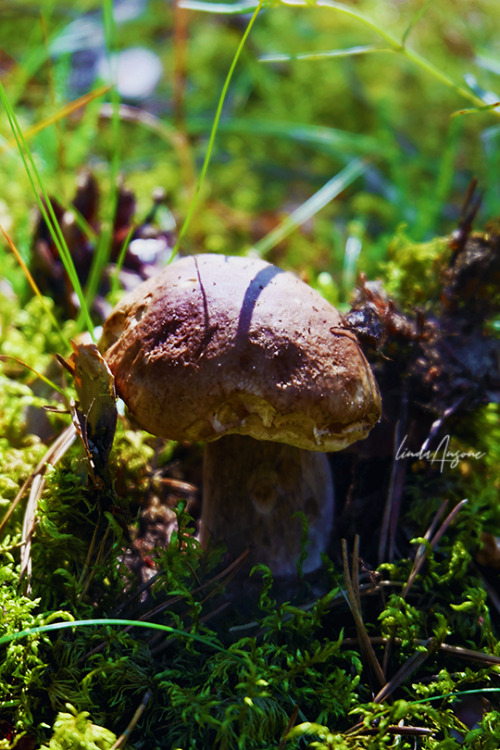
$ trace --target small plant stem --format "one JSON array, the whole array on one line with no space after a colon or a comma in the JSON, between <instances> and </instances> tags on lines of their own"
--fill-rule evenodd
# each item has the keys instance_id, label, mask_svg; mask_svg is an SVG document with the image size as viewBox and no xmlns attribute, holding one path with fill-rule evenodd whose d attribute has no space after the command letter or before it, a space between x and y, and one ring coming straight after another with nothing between
<instances>
[{"instance_id":1,"label":"small plant stem","mask_svg":"<svg viewBox=\"0 0 500 750\"><path fill-rule=\"evenodd\" d=\"M359 535L356 534L354 540L354 544L352 562L352 588L356 603L356 606L359 612L361 612L361 602L359 582Z\"/></svg>"},{"instance_id":2,"label":"small plant stem","mask_svg":"<svg viewBox=\"0 0 500 750\"><path fill-rule=\"evenodd\" d=\"M50 126L56 124L58 121L67 117L78 110L84 107L95 99L100 97L107 93L111 87L108 85L103 85L71 102L62 106L58 111L34 124L23 131L23 136L26 141L44 130ZM0 155L17 144L14 136L0 146Z\"/></svg>"},{"instance_id":3,"label":"small plant stem","mask_svg":"<svg viewBox=\"0 0 500 750\"><path fill-rule=\"evenodd\" d=\"M76 432L72 424L56 439L56 441L45 454L30 476L25 481L12 502L0 523L0 536L3 534L6 524L17 506L32 482L37 473L44 471L48 462L53 461L53 457L54 451L58 450L61 444L65 445L68 449L76 437ZM19 545L24 546L23 541Z\"/></svg>"},{"instance_id":4,"label":"small plant stem","mask_svg":"<svg viewBox=\"0 0 500 750\"><path fill-rule=\"evenodd\" d=\"M426 539L429 539L429 546L434 547L452 522L461 509L467 502L468 502L466 498L457 504L448 515L443 522L436 533L432 536L437 520L444 510L444 503L440 508L430 528L425 536ZM427 549L425 545L421 544L417 550L413 566L406 584L402 592L402 598L406 597L411 586L422 566L427 556Z\"/></svg>"},{"instance_id":5,"label":"small plant stem","mask_svg":"<svg viewBox=\"0 0 500 750\"><path fill-rule=\"evenodd\" d=\"M90 308L97 293L104 269L109 261L112 246L114 222L118 200L118 179L120 164L120 150L117 146L120 142L120 96L116 86L111 86L110 96L112 108L111 125L115 147L112 153L110 175L110 189L107 199L107 205L99 242L93 258L85 293L86 307ZM105 0L103 7L104 30L109 68L113 76L115 60L113 56L116 52L116 27L114 17L113 0ZM83 309L77 322L81 323Z\"/></svg>"},{"instance_id":6,"label":"small plant stem","mask_svg":"<svg viewBox=\"0 0 500 750\"><path fill-rule=\"evenodd\" d=\"M216 584L218 588L225 587L239 571L243 566L250 551L246 550L242 555L208 581L200 585L199 587L192 590L193 595L203 591L207 588ZM122 610L127 608L132 602L152 585L155 581L164 574L160 571L147 582L138 588L131 597L121 604L114 610L113 614L116 615ZM148 617L152 617L176 603L182 600L183 596L179 595L169 599L140 616L140 620Z\"/></svg>"},{"instance_id":7,"label":"small plant stem","mask_svg":"<svg viewBox=\"0 0 500 750\"><path fill-rule=\"evenodd\" d=\"M453 656L457 659L461 659L483 665L489 665L500 666L500 657L492 654L443 643L439 643L436 648L438 650ZM401 645L403 641L399 638L388 638L385 636L375 636L370 638L371 645L386 645L390 640L396 645ZM359 638L347 638L342 641L342 645L346 647L356 646L360 644ZM429 640L419 639L413 639L412 644L427 647L429 644Z\"/></svg>"},{"instance_id":8,"label":"small plant stem","mask_svg":"<svg viewBox=\"0 0 500 750\"><path fill-rule=\"evenodd\" d=\"M350 6L345 5L334 0L317 0L315 6L320 8L323 7L338 11L343 14L351 17L359 21L383 38L396 50L400 50L402 46L400 42L373 21L363 13ZM309 4L304 0L301 5L306 6ZM294 0L294 5L299 4Z\"/></svg>"},{"instance_id":9,"label":"small plant stem","mask_svg":"<svg viewBox=\"0 0 500 750\"><path fill-rule=\"evenodd\" d=\"M49 230L81 306L83 318L92 337L94 327L88 310L75 266L63 234L58 222L50 199L45 189L36 166L14 112L0 81L0 98L3 104L27 175L39 207L40 211ZM44 200L40 198L39 189Z\"/></svg>"},{"instance_id":10,"label":"small plant stem","mask_svg":"<svg viewBox=\"0 0 500 750\"><path fill-rule=\"evenodd\" d=\"M429 728L412 726L389 725L389 726L384 727L384 734L396 736L407 736L424 737L434 735L434 730ZM356 727L356 731L348 730L349 733L355 735L378 735L380 731L377 727L367 727L362 724L358 724Z\"/></svg>"},{"instance_id":11,"label":"small plant stem","mask_svg":"<svg viewBox=\"0 0 500 750\"><path fill-rule=\"evenodd\" d=\"M93 534L91 540L87 553L86 559L78 581L79 586L82 587L80 592L77 597L77 600L81 600L85 596L96 569L92 569L87 578L87 574L89 570L92 556L95 546L99 529L99 523L97 523L94 528ZM108 536L109 531L109 527L105 531L104 539ZM86 576L87 580L85 581Z\"/></svg>"},{"instance_id":12,"label":"small plant stem","mask_svg":"<svg viewBox=\"0 0 500 750\"><path fill-rule=\"evenodd\" d=\"M0 229L8 245L24 273L26 278L34 293L40 300L46 314L49 318L54 328L57 332L62 343L65 348L69 348L70 344L68 339L64 335L59 324L36 283L29 269L10 237L0 223ZM58 386L51 383L52 386L59 390ZM41 378L41 375L37 373Z\"/></svg>"},{"instance_id":13,"label":"small plant stem","mask_svg":"<svg viewBox=\"0 0 500 750\"><path fill-rule=\"evenodd\" d=\"M426 644L427 651L419 651L412 655L397 671L373 699L373 702L380 703L387 700L392 693L433 653L432 644L433 646L433 639L430 639Z\"/></svg>"},{"instance_id":14,"label":"small plant stem","mask_svg":"<svg viewBox=\"0 0 500 750\"><path fill-rule=\"evenodd\" d=\"M434 77L446 86L450 88L472 103L479 107L484 107L484 101L470 90L460 86L425 58L410 48L404 46L400 50L408 59L427 73ZM498 111L496 114L500 114Z\"/></svg>"},{"instance_id":15,"label":"small plant stem","mask_svg":"<svg viewBox=\"0 0 500 750\"><path fill-rule=\"evenodd\" d=\"M204 161L194 196L191 201L187 214L180 230L178 238L171 255L171 260L174 259L178 251L182 240L188 228L195 210L209 165L213 149L215 138L229 86L231 80L238 61L250 32L262 7L264 0L260 0L259 4L254 11L246 29L241 39L233 59L221 92L214 120Z\"/></svg>"},{"instance_id":16,"label":"small plant stem","mask_svg":"<svg viewBox=\"0 0 500 750\"><path fill-rule=\"evenodd\" d=\"M284 750L287 740L287 736L293 728L296 722L298 716L299 710L298 705L295 705L289 720L286 728L283 734L279 745L277 750Z\"/></svg>"},{"instance_id":17,"label":"small plant stem","mask_svg":"<svg viewBox=\"0 0 500 750\"><path fill-rule=\"evenodd\" d=\"M120 735L111 747L110 750L117 750L125 744L147 706L152 695L152 691L147 690L143 698L141 703L135 712L125 731Z\"/></svg>"},{"instance_id":18,"label":"small plant stem","mask_svg":"<svg viewBox=\"0 0 500 750\"><path fill-rule=\"evenodd\" d=\"M97 524L94 531L87 555L87 557L84 569L80 578L80 584L84 584L82 590L77 599L82 599L87 593L91 583L95 575L97 567L102 563L103 555L110 532L110 526L108 526L100 542L95 559L91 568L90 565L90 561L95 549L95 547L99 525Z\"/></svg>"},{"instance_id":19,"label":"small plant stem","mask_svg":"<svg viewBox=\"0 0 500 750\"><path fill-rule=\"evenodd\" d=\"M412 63L478 107L482 108L485 102L472 91L459 85L429 61L406 45L406 40L415 23L413 22L404 34L401 41L386 31L368 16L352 7L332 0L317 0L314 7L331 9L355 19L373 31L388 43L391 51L404 55ZM292 5L309 6L308 0L294 0ZM500 111L494 110L496 115L500 116Z\"/></svg>"},{"instance_id":20,"label":"small plant stem","mask_svg":"<svg viewBox=\"0 0 500 750\"><path fill-rule=\"evenodd\" d=\"M24 368L35 374L37 378L43 381L47 385L61 395L69 405L69 399L64 389L37 370L24 362L20 359L11 355L4 355L0 354L0 361L10 361L15 362Z\"/></svg>"},{"instance_id":21,"label":"small plant stem","mask_svg":"<svg viewBox=\"0 0 500 750\"><path fill-rule=\"evenodd\" d=\"M408 428L408 401L406 384L403 383L399 410L400 416L395 427L393 455L389 486L383 516L378 549L378 561L380 565L385 559L392 561L394 553L395 539L399 514L403 484L406 474L406 459L397 457L398 446L401 445Z\"/></svg>"},{"instance_id":22,"label":"small plant stem","mask_svg":"<svg viewBox=\"0 0 500 750\"><path fill-rule=\"evenodd\" d=\"M500 666L500 656L497 656L483 652L439 642L435 649L454 655L458 658L483 664L491 664ZM401 638L396 637L392 639L386 636L372 636L369 641L375 646L386 645L391 639L395 645L401 646L403 642ZM360 642L358 637L349 637L342 640L342 645L349 648L353 646L358 646ZM415 645L427 647L429 644L429 639L422 639L415 638L411 641Z\"/></svg>"},{"instance_id":23,"label":"small plant stem","mask_svg":"<svg viewBox=\"0 0 500 750\"><path fill-rule=\"evenodd\" d=\"M127 251L133 234L137 227L135 224L132 224L129 229L120 249L117 259L115 267L111 276L111 291L114 295L118 291L120 284L120 273L122 269Z\"/></svg>"},{"instance_id":24,"label":"small plant stem","mask_svg":"<svg viewBox=\"0 0 500 750\"><path fill-rule=\"evenodd\" d=\"M349 569L347 547L346 539L342 539L342 552L344 572L347 592L347 598L354 621L361 648L378 681L382 687L386 685L386 679L384 674L375 654L371 641L364 625L360 605L358 584L354 587ZM353 578L358 578L358 549L359 541L356 535L352 565L352 574Z\"/></svg>"},{"instance_id":25,"label":"small plant stem","mask_svg":"<svg viewBox=\"0 0 500 750\"><path fill-rule=\"evenodd\" d=\"M14 501L13 506L20 500L25 489L31 484L30 494L24 517L22 537L23 546L21 552L19 579L20 581L28 571L28 579L31 562L31 538L35 525L35 518L37 506L45 485L45 473L49 465L55 466L72 444L77 434L73 424L70 424L58 437L45 454L30 477L24 484Z\"/></svg>"},{"instance_id":26,"label":"small plant stem","mask_svg":"<svg viewBox=\"0 0 500 750\"><path fill-rule=\"evenodd\" d=\"M463 506L468 501L464 499L457 504L448 515L443 522L436 533L434 533L439 520L445 509L448 501L443 502L434 517L429 528L424 537L430 546L434 547ZM428 550L426 544L420 544L416 552L414 562L407 581L402 591L401 598L406 598L413 583L427 556ZM384 664L388 663L395 637L395 629L393 629L390 639L387 641L384 658Z\"/></svg>"}]
</instances>

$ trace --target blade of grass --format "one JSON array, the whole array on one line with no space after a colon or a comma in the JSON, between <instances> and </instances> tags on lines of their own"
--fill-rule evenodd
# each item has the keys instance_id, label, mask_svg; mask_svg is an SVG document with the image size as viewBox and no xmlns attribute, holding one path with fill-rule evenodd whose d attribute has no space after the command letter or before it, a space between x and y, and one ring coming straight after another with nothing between
<instances>
[{"instance_id":1,"label":"blade of grass","mask_svg":"<svg viewBox=\"0 0 500 750\"><path fill-rule=\"evenodd\" d=\"M422 237L428 236L436 225L447 199L451 193L456 173L456 167L460 145L460 137L462 133L462 122L451 117L447 133L442 142L442 148L437 175L434 185L431 185L428 194L420 199L420 208L414 226L415 236Z\"/></svg>"},{"instance_id":2,"label":"blade of grass","mask_svg":"<svg viewBox=\"0 0 500 750\"><path fill-rule=\"evenodd\" d=\"M48 127L65 118L84 106L108 92L111 86L107 85L103 85L96 89L61 107L57 112L27 128L23 133L24 139L28 140ZM17 142L14 136L0 147L0 155L17 144Z\"/></svg>"},{"instance_id":3,"label":"blade of grass","mask_svg":"<svg viewBox=\"0 0 500 750\"><path fill-rule=\"evenodd\" d=\"M228 650L211 640L202 636L159 623L125 619L111 618L99 618L97 619L66 621L46 624L13 633L0 637L0 646L29 636L70 628L115 626L126 627L135 627L156 630L163 632L169 635L179 636L188 639L197 641L214 650L227 654ZM241 657L234 651L231 651L235 659L243 661Z\"/></svg>"},{"instance_id":4,"label":"blade of grass","mask_svg":"<svg viewBox=\"0 0 500 750\"><path fill-rule=\"evenodd\" d=\"M311 218L356 179L366 171L368 165L360 160L353 160L340 172L331 179L272 231L254 245L253 250L262 255L267 252L296 229Z\"/></svg>"},{"instance_id":5,"label":"blade of grass","mask_svg":"<svg viewBox=\"0 0 500 750\"><path fill-rule=\"evenodd\" d=\"M452 113L451 117L456 117L471 114L477 114L486 111L491 111L493 110L497 112L500 105L500 100L492 103L479 106L474 108L462 109Z\"/></svg>"},{"instance_id":6,"label":"blade of grass","mask_svg":"<svg viewBox=\"0 0 500 750\"><path fill-rule=\"evenodd\" d=\"M10 355L0 354L0 361L11 361L15 362L20 365L24 368L32 372L41 380L54 390L56 391L66 399L64 400L68 400L65 390L43 374L36 369L24 362L20 358Z\"/></svg>"},{"instance_id":7,"label":"blade of grass","mask_svg":"<svg viewBox=\"0 0 500 750\"><path fill-rule=\"evenodd\" d=\"M27 175L40 210L52 237L74 290L79 300L85 322L92 337L93 337L93 325L78 276L69 250L55 214L52 204L41 179L40 175L11 105L1 82L0 83L0 98L5 110Z\"/></svg>"},{"instance_id":8,"label":"blade of grass","mask_svg":"<svg viewBox=\"0 0 500 750\"><path fill-rule=\"evenodd\" d=\"M114 221L118 199L118 180L120 165L120 154L118 146L120 142L120 95L117 88L114 84L110 92L112 113L111 114L111 127L115 146L113 149L110 168L110 190L107 198L98 245L94 254L85 291L86 306L91 307L98 290L103 271L110 259L112 244ZM116 27L113 9L113 0L105 0L103 7L103 15L104 35L109 68L113 79L114 75L113 69L117 47L117 38ZM77 321L81 324L83 319L83 308Z\"/></svg>"},{"instance_id":9,"label":"blade of grass","mask_svg":"<svg viewBox=\"0 0 500 750\"><path fill-rule=\"evenodd\" d=\"M38 464L30 475L25 481L10 505L5 515L0 523L0 535L2 534L8 521L27 490L36 478L43 475L47 469L48 465L55 465L59 459L76 439L77 433L72 423L60 434L46 452Z\"/></svg>"},{"instance_id":10,"label":"blade of grass","mask_svg":"<svg viewBox=\"0 0 500 750\"><path fill-rule=\"evenodd\" d=\"M205 2L202 0L180 0L179 7L191 10L199 11L218 14L223 14L227 15L248 13L254 11L257 6L254 0L241 0L240 2L230 3L219 3Z\"/></svg>"},{"instance_id":11,"label":"blade of grass","mask_svg":"<svg viewBox=\"0 0 500 750\"><path fill-rule=\"evenodd\" d=\"M263 137L275 137L281 139L287 139L310 146L329 155L346 157L350 155L394 158L394 146L376 137L349 132L330 127L305 124L277 120L269 121L253 119L232 118L219 124L219 131L225 133ZM207 131L207 119L194 117L187 120L187 127L190 134L198 134Z\"/></svg>"},{"instance_id":12,"label":"blade of grass","mask_svg":"<svg viewBox=\"0 0 500 750\"><path fill-rule=\"evenodd\" d=\"M427 11L433 1L434 0L427 0L422 7L417 10L410 21L402 36L402 43L404 47L408 38L412 31Z\"/></svg>"},{"instance_id":13,"label":"blade of grass","mask_svg":"<svg viewBox=\"0 0 500 750\"><path fill-rule=\"evenodd\" d=\"M133 234L136 228L136 224L133 224L129 229L120 249L117 259L115 267L111 276L111 291L112 295L116 294L120 285L120 273L124 263L126 254L128 248Z\"/></svg>"},{"instance_id":14,"label":"blade of grass","mask_svg":"<svg viewBox=\"0 0 500 750\"><path fill-rule=\"evenodd\" d=\"M408 701L410 705L424 704L433 701L442 700L445 698L452 698L464 695L471 695L487 693L496 693L500 692L500 687L483 687L481 688L473 689L469 690L459 691L433 696L411 701Z\"/></svg>"},{"instance_id":15,"label":"blade of grass","mask_svg":"<svg viewBox=\"0 0 500 750\"><path fill-rule=\"evenodd\" d=\"M69 339L66 338L58 322L37 285L30 271L9 235L0 223L0 229L6 241L25 275L27 280L36 296L40 299L44 310L46 314L51 321L54 328L57 332L62 343L65 349L70 349L70 344Z\"/></svg>"},{"instance_id":16,"label":"blade of grass","mask_svg":"<svg viewBox=\"0 0 500 750\"><path fill-rule=\"evenodd\" d=\"M174 259L179 249L180 244L188 228L195 210L209 165L214 145L215 139L221 116L223 107L231 80L240 56L251 30L262 7L264 0L260 0L247 26L236 51L222 89L217 108L204 161L194 196L191 201L188 211L179 233L178 238L171 255L170 262Z\"/></svg>"},{"instance_id":17,"label":"blade of grass","mask_svg":"<svg viewBox=\"0 0 500 750\"><path fill-rule=\"evenodd\" d=\"M311 60L315 61L320 59L329 58L349 57L373 53L386 52L394 52L393 48L384 48L374 45L367 45L363 46L355 46L343 49L327 50L308 53L289 54L285 53L267 54L259 57L259 62L270 63Z\"/></svg>"}]
</instances>

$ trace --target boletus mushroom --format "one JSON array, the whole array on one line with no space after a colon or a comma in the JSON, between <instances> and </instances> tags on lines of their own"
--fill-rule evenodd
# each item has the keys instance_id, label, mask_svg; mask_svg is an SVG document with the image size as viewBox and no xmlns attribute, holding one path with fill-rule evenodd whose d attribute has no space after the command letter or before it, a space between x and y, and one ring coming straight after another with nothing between
<instances>
[{"instance_id":1,"label":"boletus mushroom","mask_svg":"<svg viewBox=\"0 0 500 750\"><path fill-rule=\"evenodd\" d=\"M380 416L381 402L377 384L354 334L347 329L339 312L307 284L261 259L205 254L179 259L124 297L105 322L100 347L115 378L117 391L140 426L155 435L179 441L205 441L200 541L203 547L222 541L233 558L249 548L250 563L266 563L277 577L294 574L303 543L304 516L309 528L303 572L318 569L332 530L333 508L333 485L326 452L337 451L366 436Z\"/></svg>"}]
</instances>

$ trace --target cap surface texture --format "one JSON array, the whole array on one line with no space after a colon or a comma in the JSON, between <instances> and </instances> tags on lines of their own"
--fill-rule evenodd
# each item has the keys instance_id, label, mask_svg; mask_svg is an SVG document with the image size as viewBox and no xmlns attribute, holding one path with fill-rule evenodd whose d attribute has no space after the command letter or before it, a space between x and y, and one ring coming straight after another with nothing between
<instances>
[{"instance_id":1,"label":"cap surface texture","mask_svg":"<svg viewBox=\"0 0 500 750\"><path fill-rule=\"evenodd\" d=\"M310 450L335 451L365 437L380 415L381 401L375 379L354 335L345 328L341 315L322 296L295 276L259 259L206 254L181 258L125 296L105 322L100 347L115 377L117 390L140 425L155 435L177 440L213 440L226 434L248 435L258 439L281 442Z\"/></svg>"}]
</instances>

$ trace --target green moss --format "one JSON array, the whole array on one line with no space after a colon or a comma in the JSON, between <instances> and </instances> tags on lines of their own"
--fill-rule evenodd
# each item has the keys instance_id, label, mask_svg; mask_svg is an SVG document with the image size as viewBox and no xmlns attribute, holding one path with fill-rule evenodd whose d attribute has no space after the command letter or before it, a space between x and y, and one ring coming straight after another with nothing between
<instances>
[{"instance_id":1,"label":"green moss","mask_svg":"<svg viewBox=\"0 0 500 750\"><path fill-rule=\"evenodd\" d=\"M89 712L77 712L71 704L66 704L67 711L59 713L54 723L54 733L48 745L41 746L40 750L109 750L112 746L116 739L116 735L104 728L93 724L89 717Z\"/></svg>"},{"instance_id":2,"label":"green moss","mask_svg":"<svg viewBox=\"0 0 500 750\"><path fill-rule=\"evenodd\" d=\"M402 228L397 236L388 244L388 261L383 265L384 285L387 293L395 299L403 301L405 310L410 311L415 306L425 307L438 301L442 283L441 274L451 254L447 238L437 238L425 243L415 243L408 238Z\"/></svg>"}]
</instances>

